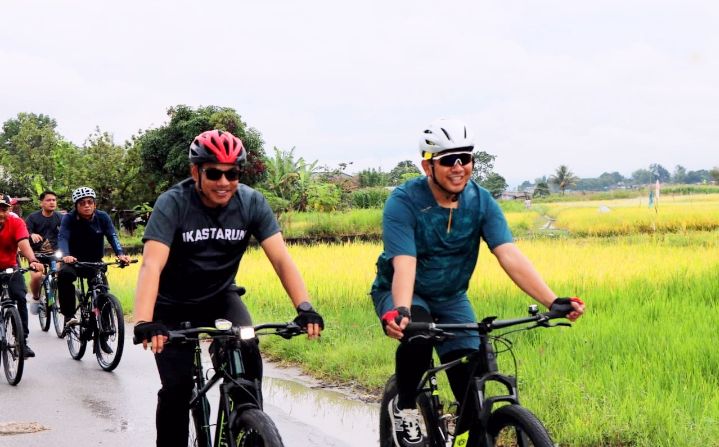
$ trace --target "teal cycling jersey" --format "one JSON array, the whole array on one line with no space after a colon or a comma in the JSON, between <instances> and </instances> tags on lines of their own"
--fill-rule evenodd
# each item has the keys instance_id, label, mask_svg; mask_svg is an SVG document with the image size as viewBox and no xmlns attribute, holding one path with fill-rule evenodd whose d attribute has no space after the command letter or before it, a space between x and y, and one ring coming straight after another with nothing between
<instances>
[{"instance_id":1,"label":"teal cycling jersey","mask_svg":"<svg viewBox=\"0 0 719 447\"><path fill-rule=\"evenodd\" d=\"M372 287L372 294L385 290L390 290L393 276L392 258L399 255L408 255L416 258L417 264L414 293L426 299L438 301L446 300L465 293L478 258L480 241L484 240L491 249L514 240L501 209L489 192L471 180L458 198L458 207L453 209L439 206L430 189L427 177L420 177L409 181L395 189L386 202L383 215L383 234L384 250L377 260L377 274Z\"/></svg>"}]
</instances>

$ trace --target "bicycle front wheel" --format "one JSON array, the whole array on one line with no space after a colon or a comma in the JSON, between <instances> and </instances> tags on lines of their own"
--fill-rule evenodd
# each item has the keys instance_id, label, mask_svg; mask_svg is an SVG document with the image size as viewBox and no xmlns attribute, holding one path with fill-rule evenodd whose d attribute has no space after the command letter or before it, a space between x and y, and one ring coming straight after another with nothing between
<instances>
[{"instance_id":1,"label":"bicycle front wheel","mask_svg":"<svg viewBox=\"0 0 719 447\"><path fill-rule=\"evenodd\" d=\"M235 418L229 418L235 421L231 430L231 435L235 440L236 447L283 447L283 443L276 427L274 423L267 414L258 409L248 409L243 411Z\"/></svg>"},{"instance_id":2,"label":"bicycle front wheel","mask_svg":"<svg viewBox=\"0 0 719 447\"><path fill-rule=\"evenodd\" d=\"M488 424L487 436L490 442L489 445L500 447L518 446L521 447L553 447L554 444L547 430L534 414L525 408L518 405L508 405L499 408L491 414Z\"/></svg>"},{"instance_id":3,"label":"bicycle front wheel","mask_svg":"<svg viewBox=\"0 0 719 447\"><path fill-rule=\"evenodd\" d=\"M40 299L38 311L38 317L41 330L45 332L49 331L51 315L50 317L48 302L48 291L46 285L46 281L44 280L41 282Z\"/></svg>"},{"instance_id":4,"label":"bicycle front wheel","mask_svg":"<svg viewBox=\"0 0 719 447\"><path fill-rule=\"evenodd\" d=\"M118 366L123 353L124 341L124 319L122 307L118 299L112 293L98 296L97 301L98 331L94 348L98 363L103 370L108 371L112 371Z\"/></svg>"},{"instance_id":5,"label":"bicycle front wheel","mask_svg":"<svg viewBox=\"0 0 719 447\"><path fill-rule=\"evenodd\" d=\"M53 277L51 280L50 288L52 293L52 299L48 301L48 306L50 309L50 313L52 317L55 331L58 338L63 338L64 324L61 317L59 306L59 298L57 284L57 278Z\"/></svg>"},{"instance_id":6,"label":"bicycle front wheel","mask_svg":"<svg viewBox=\"0 0 719 447\"><path fill-rule=\"evenodd\" d=\"M0 341L0 345L2 348L2 359L5 375L8 382L12 385L16 385L21 381L24 365L24 330L18 309L13 306L5 308L2 314L2 323L4 327L4 339Z\"/></svg>"}]
</instances>

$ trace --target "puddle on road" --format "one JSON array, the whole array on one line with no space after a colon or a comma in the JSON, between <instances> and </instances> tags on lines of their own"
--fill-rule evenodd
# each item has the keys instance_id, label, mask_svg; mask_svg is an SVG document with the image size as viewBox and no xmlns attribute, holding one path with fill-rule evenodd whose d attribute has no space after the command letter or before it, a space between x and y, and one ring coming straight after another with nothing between
<instances>
[{"instance_id":1,"label":"puddle on road","mask_svg":"<svg viewBox=\"0 0 719 447\"><path fill-rule=\"evenodd\" d=\"M324 433L339 440L348 447L378 445L378 419L379 405L366 403L352 399L340 392L329 389L317 388L319 384L295 370L278 369L266 364L263 382L263 391L265 402L281 409L291 417L302 423L316 427Z\"/></svg>"}]
</instances>

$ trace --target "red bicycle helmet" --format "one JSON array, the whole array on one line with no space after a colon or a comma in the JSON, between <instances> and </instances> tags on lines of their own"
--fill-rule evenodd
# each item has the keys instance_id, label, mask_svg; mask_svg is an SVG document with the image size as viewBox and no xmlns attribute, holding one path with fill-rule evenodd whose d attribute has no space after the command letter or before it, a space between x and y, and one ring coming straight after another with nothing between
<instances>
[{"instance_id":1,"label":"red bicycle helmet","mask_svg":"<svg viewBox=\"0 0 719 447\"><path fill-rule=\"evenodd\" d=\"M189 155L190 162L194 164L211 163L223 163L239 165L245 161L247 157L247 153L241 140L230 133L218 130L212 130L203 132L195 138L190 146Z\"/></svg>"}]
</instances>

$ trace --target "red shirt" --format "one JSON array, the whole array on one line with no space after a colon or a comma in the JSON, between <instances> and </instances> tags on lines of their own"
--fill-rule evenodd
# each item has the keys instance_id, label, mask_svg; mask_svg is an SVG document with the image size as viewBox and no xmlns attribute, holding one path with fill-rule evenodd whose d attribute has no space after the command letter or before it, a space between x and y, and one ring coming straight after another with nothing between
<instances>
[{"instance_id":1,"label":"red shirt","mask_svg":"<svg viewBox=\"0 0 719 447\"><path fill-rule=\"evenodd\" d=\"M17 260L18 242L24 239L28 239L29 236L25 222L20 218L8 214L4 224L0 231L0 270L17 266Z\"/></svg>"}]
</instances>

